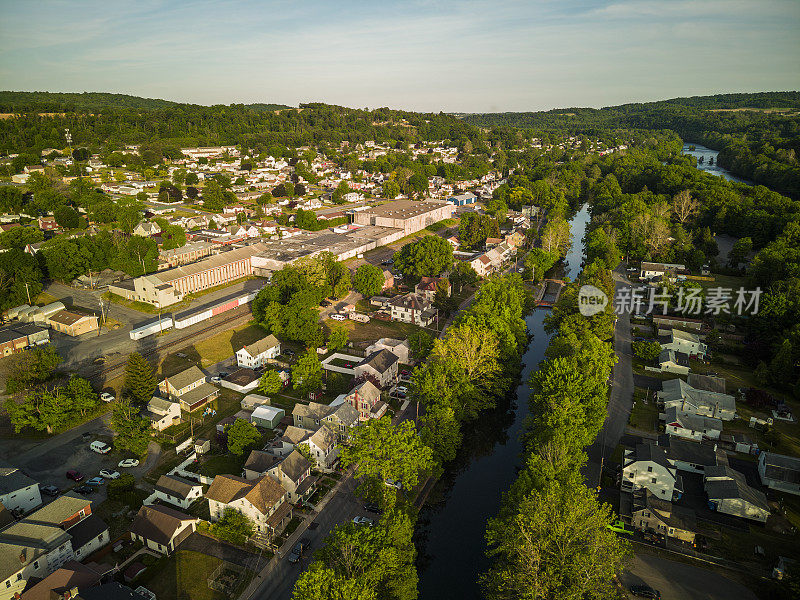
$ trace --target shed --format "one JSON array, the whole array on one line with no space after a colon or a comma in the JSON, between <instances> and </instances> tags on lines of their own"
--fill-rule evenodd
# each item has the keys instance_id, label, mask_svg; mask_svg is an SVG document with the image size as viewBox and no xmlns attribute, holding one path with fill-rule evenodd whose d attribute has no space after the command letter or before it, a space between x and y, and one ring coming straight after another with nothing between
<instances>
[{"instance_id":1,"label":"shed","mask_svg":"<svg viewBox=\"0 0 800 600\"><path fill-rule=\"evenodd\" d=\"M257 406L264 405L270 405L271 401L269 397L258 394L249 394L243 398L241 402L241 408L248 410L254 410Z\"/></svg>"},{"instance_id":2,"label":"shed","mask_svg":"<svg viewBox=\"0 0 800 600\"><path fill-rule=\"evenodd\" d=\"M260 405L255 408L251 417L251 422L257 426L269 429L273 429L278 426L278 425L285 416L285 411L282 409L266 405Z\"/></svg>"}]
</instances>

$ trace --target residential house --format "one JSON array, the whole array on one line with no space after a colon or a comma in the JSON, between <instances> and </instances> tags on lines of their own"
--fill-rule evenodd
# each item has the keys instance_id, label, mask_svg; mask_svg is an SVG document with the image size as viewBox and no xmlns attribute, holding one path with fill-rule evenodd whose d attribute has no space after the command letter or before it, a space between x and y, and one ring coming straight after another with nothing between
<instances>
[{"instance_id":1,"label":"residential house","mask_svg":"<svg viewBox=\"0 0 800 600\"><path fill-rule=\"evenodd\" d=\"M665 429L668 434L677 436L688 439L699 441L706 439L716 440L720 437L723 426L722 421L718 419L680 411L676 406L667 409L663 415L663 419L665 423Z\"/></svg>"},{"instance_id":2,"label":"residential house","mask_svg":"<svg viewBox=\"0 0 800 600\"><path fill-rule=\"evenodd\" d=\"M685 353L677 352L673 350L662 350L657 358L661 372L668 373L672 373L680 375L687 375L690 369L689 364L689 357Z\"/></svg>"},{"instance_id":3,"label":"residential house","mask_svg":"<svg viewBox=\"0 0 800 600\"><path fill-rule=\"evenodd\" d=\"M374 352L386 349L397 357L400 363L407 364L411 364L410 349L409 341L390 338L381 338L366 348L366 352L368 355Z\"/></svg>"},{"instance_id":4,"label":"residential house","mask_svg":"<svg viewBox=\"0 0 800 600\"><path fill-rule=\"evenodd\" d=\"M181 407L179 403L157 396L153 396L142 413L151 423L152 427L158 431L162 431L172 425L180 422L181 416Z\"/></svg>"},{"instance_id":5,"label":"residential house","mask_svg":"<svg viewBox=\"0 0 800 600\"><path fill-rule=\"evenodd\" d=\"M38 217L38 223L39 229L46 232L49 231L58 231L62 229L53 216L46 216L44 217Z\"/></svg>"},{"instance_id":6,"label":"residential house","mask_svg":"<svg viewBox=\"0 0 800 600\"><path fill-rule=\"evenodd\" d=\"M669 501L657 497L648 489L644 488L633 492L630 496L622 493L620 503L620 516L638 530L644 532L654 533L690 544L694 543L696 532L696 516L694 510L677 505Z\"/></svg>"},{"instance_id":7,"label":"residential house","mask_svg":"<svg viewBox=\"0 0 800 600\"><path fill-rule=\"evenodd\" d=\"M326 425L323 425L315 432L301 443L307 446L310 452L311 456L315 459L317 468L322 471L327 472L332 472L339 459L339 447L336 432Z\"/></svg>"},{"instance_id":8,"label":"residential house","mask_svg":"<svg viewBox=\"0 0 800 600\"><path fill-rule=\"evenodd\" d=\"M736 399L730 395L695 388L679 378L667 380L662 383L662 390L657 393L659 401L663 403L665 410L674 407L680 411L727 421L734 419L736 415Z\"/></svg>"},{"instance_id":9,"label":"residential house","mask_svg":"<svg viewBox=\"0 0 800 600\"><path fill-rule=\"evenodd\" d=\"M289 502L297 504L307 500L316 488L318 477L311 474L312 463L298 451L294 450L279 463L270 469L269 474L281 483L288 493Z\"/></svg>"},{"instance_id":10,"label":"residential house","mask_svg":"<svg viewBox=\"0 0 800 600\"><path fill-rule=\"evenodd\" d=\"M200 519L170 508L158 505L142 506L139 510L130 527L131 538L136 541L141 541L147 548L168 556L188 537L195 531Z\"/></svg>"},{"instance_id":11,"label":"residential house","mask_svg":"<svg viewBox=\"0 0 800 600\"><path fill-rule=\"evenodd\" d=\"M241 393L247 393L257 388L261 377L260 373L251 368L243 367L238 369L220 381L218 385L235 391Z\"/></svg>"},{"instance_id":12,"label":"residential house","mask_svg":"<svg viewBox=\"0 0 800 600\"><path fill-rule=\"evenodd\" d=\"M667 450L667 460L680 471L686 471L694 473L703 474L706 468L723 464L728 464L727 457L724 451L713 446L662 433L658 438L657 445Z\"/></svg>"},{"instance_id":13,"label":"residential house","mask_svg":"<svg viewBox=\"0 0 800 600\"><path fill-rule=\"evenodd\" d=\"M279 355L281 350L279 341L274 335L270 334L264 338L242 348L236 352L237 362L238 366L254 369L266 365L270 360L274 359Z\"/></svg>"},{"instance_id":14,"label":"residential house","mask_svg":"<svg viewBox=\"0 0 800 600\"><path fill-rule=\"evenodd\" d=\"M83 598L82 591L98 584L102 575L90 567L74 560L68 560L63 566L22 593L21 600L66 600L70 598Z\"/></svg>"},{"instance_id":15,"label":"residential house","mask_svg":"<svg viewBox=\"0 0 800 600\"><path fill-rule=\"evenodd\" d=\"M243 468L244 474L244 478L248 480L253 480L258 479L263 476L274 466L279 463L284 455L271 452L262 450L252 450L248 456ZM291 450L285 454L286 457L294 449L294 445Z\"/></svg>"},{"instance_id":16,"label":"residential house","mask_svg":"<svg viewBox=\"0 0 800 600\"><path fill-rule=\"evenodd\" d=\"M655 314L652 315L653 324L659 327L677 328L683 330L701 331L703 327L703 321L699 319L695 319L683 317Z\"/></svg>"},{"instance_id":17,"label":"residential house","mask_svg":"<svg viewBox=\"0 0 800 600\"><path fill-rule=\"evenodd\" d=\"M168 503L176 505L184 509L188 509L193 502L202 497L203 493L203 488L201 484L175 475L162 475L156 483L154 491L156 498Z\"/></svg>"},{"instance_id":18,"label":"residential house","mask_svg":"<svg viewBox=\"0 0 800 600\"><path fill-rule=\"evenodd\" d=\"M441 288L446 291L447 296L451 296L451 285L448 279L443 277L422 277L420 281L415 287L415 293L420 296L424 297L427 301L432 303L434 301L436 292Z\"/></svg>"},{"instance_id":19,"label":"residential house","mask_svg":"<svg viewBox=\"0 0 800 600\"><path fill-rule=\"evenodd\" d=\"M41 505L42 501L38 482L31 478L14 466L2 465L0 469L0 503L6 510L20 514L25 514Z\"/></svg>"},{"instance_id":20,"label":"residential house","mask_svg":"<svg viewBox=\"0 0 800 600\"><path fill-rule=\"evenodd\" d=\"M415 293L409 293L402 296L398 296L392 299L389 303L392 320L414 324L423 327L429 326L437 316L438 312L426 298Z\"/></svg>"},{"instance_id":21,"label":"residential house","mask_svg":"<svg viewBox=\"0 0 800 600\"><path fill-rule=\"evenodd\" d=\"M136 225L131 234L138 236L143 237L150 237L161 233L161 228L157 223L153 222L143 221Z\"/></svg>"},{"instance_id":22,"label":"residential house","mask_svg":"<svg viewBox=\"0 0 800 600\"><path fill-rule=\"evenodd\" d=\"M758 465L758 470L760 478L763 484L771 489L796 495L800 495L800 458L778 454L771 452L761 452L759 456Z\"/></svg>"},{"instance_id":23,"label":"residential house","mask_svg":"<svg viewBox=\"0 0 800 600\"><path fill-rule=\"evenodd\" d=\"M721 465L707 468L704 477L704 488L709 499L709 506L719 512L766 523L770 513L766 497L763 493L749 486L744 475L727 465Z\"/></svg>"},{"instance_id":24,"label":"residential house","mask_svg":"<svg viewBox=\"0 0 800 600\"><path fill-rule=\"evenodd\" d=\"M641 262L640 278L644 280L650 280L659 277L674 280L679 272L686 271L686 266L682 264L659 263L651 262Z\"/></svg>"},{"instance_id":25,"label":"residential house","mask_svg":"<svg viewBox=\"0 0 800 600\"><path fill-rule=\"evenodd\" d=\"M254 410L257 406L264 405L268 405L272 402L269 397L258 394L248 394L242 399L240 404L242 409L247 410Z\"/></svg>"},{"instance_id":26,"label":"residential house","mask_svg":"<svg viewBox=\"0 0 800 600\"><path fill-rule=\"evenodd\" d=\"M277 457L283 457L287 456L301 443L306 440L314 434L315 430L304 429L293 425L289 425L280 437L273 439L269 446L265 449L267 453ZM258 472L265 472L269 469L265 469ZM246 478L251 478L247 474ZM258 452L262 451L253 451L253 453Z\"/></svg>"},{"instance_id":27,"label":"residential house","mask_svg":"<svg viewBox=\"0 0 800 600\"><path fill-rule=\"evenodd\" d=\"M469 261L470 266L473 268L479 277L485 277L492 273L494 269L494 266L490 258L484 253Z\"/></svg>"},{"instance_id":28,"label":"residential house","mask_svg":"<svg viewBox=\"0 0 800 600\"><path fill-rule=\"evenodd\" d=\"M159 385L160 392L171 399L180 403L182 409L188 412L193 411L203 406L217 397L219 393L218 388L206 382L206 376L197 366L193 366L171 377L163 379Z\"/></svg>"},{"instance_id":29,"label":"residential house","mask_svg":"<svg viewBox=\"0 0 800 600\"><path fill-rule=\"evenodd\" d=\"M670 501L675 497L679 497L683 492L683 481L675 466L669 459L667 449L651 443L636 444L635 450L626 449L623 460L623 470L620 488L624 491L634 491L645 488L649 490L658 498Z\"/></svg>"},{"instance_id":30,"label":"residential house","mask_svg":"<svg viewBox=\"0 0 800 600\"><path fill-rule=\"evenodd\" d=\"M354 367L354 371L356 379L369 377L374 379L382 388L387 386L397 380L399 360L397 356L388 350L384 349L372 353L368 355L358 364Z\"/></svg>"},{"instance_id":31,"label":"residential house","mask_svg":"<svg viewBox=\"0 0 800 600\"><path fill-rule=\"evenodd\" d=\"M387 409L386 403L381 400L381 392L370 380L366 380L351 390L346 396L344 400L359 412L359 417L362 421L366 421L372 418L379 418L384 415Z\"/></svg>"},{"instance_id":32,"label":"residential house","mask_svg":"<svg viewBox=\"0 0 800 600\"><path fill-rule=\"evenodd\" d=\"M210 517L213 522L219 520L226 510L236 510L252 520L258 532L271 537L280 533L292 518L292 507L288 500L288 493L277 479L267 474L252 481L232 475L217 475L206 493L209 503Z\"/></svg>"},{"instance_id":33,"label":"residential house","mask_svg":"<svg viewBox=\"0 0 800 600\"><path fill-rule=\"evenodd\" d=\"M675 329L671 329L667 335L658 337L661 345L662 349L685 353L691 357L695 357L704 358L707 353L707 345L701 342L700 338L695 334Z\"/></svg>"}]
</instances>

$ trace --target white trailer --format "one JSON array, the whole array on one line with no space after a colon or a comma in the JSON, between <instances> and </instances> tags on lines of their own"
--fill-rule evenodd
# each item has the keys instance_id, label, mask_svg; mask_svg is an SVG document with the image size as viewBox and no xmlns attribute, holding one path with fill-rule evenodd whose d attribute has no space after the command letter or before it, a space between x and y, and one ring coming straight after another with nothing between
<instances>
[{"instance_id":1,"label":"white trailer","mask_svg":"<svg viewBox=\"0 0 800 600\"><path fill-rule=\"evenodd\" d=\"M161 316L160 319L156 319L131 330L130 335L129 333L131 339L136 340L152 335L156 335L165 330L173 328L173 320L171 316Z\"/></svg>"}]
</instances>

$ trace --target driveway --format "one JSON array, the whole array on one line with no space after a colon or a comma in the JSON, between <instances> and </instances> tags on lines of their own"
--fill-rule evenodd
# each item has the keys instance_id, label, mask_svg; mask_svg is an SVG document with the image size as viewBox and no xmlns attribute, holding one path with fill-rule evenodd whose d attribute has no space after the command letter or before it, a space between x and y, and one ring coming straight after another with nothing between
<instances>
[{"instance_id":1,"label":"driveway","mask_svg":"<svg viewBox=\"0 0 800 600\"><path fill-rule=\"evenodd\" d=\"M676 562L648 554L636 554L630 566L619 576L626 590L632 585L645 584L661 592L662 600L757 600L755 594L743 585L716 572L680 562Z\"/></svg>"},{"instance_id":2,"label":"driveway","mask_svg":"<svg viewBox=\"0 0 800 600\"><path fill-rule=\"evenodd\" d=\"M583 469L584 478L590 488L598 486L600 482L601 465L608 460L619 443L627 425L632 405L634 387L632 367L630 314L624 313L617 318L614 337L614 346L618 359L612 373L612 387L607 408L607 416L602 429L593 444L587 448L588 460ZM624 263L613 272L616 295L621 288L631 287L624 275Z\"/></svg>"}]
</instances>

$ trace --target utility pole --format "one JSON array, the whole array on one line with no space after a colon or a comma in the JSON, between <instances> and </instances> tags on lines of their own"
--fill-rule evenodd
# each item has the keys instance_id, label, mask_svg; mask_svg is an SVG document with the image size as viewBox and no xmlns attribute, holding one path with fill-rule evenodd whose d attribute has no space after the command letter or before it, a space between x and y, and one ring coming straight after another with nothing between
<instances>
[{"instance_id":1,"label":"utility pole","mask_svg":"<svg viewBox=\"0 0 800 600\"><path fill-rule=\"evenodd\" d=\"M27 282L25 282L26 291L29 305L32 305L32 302L30 297L29 288L29 283Z\"/></svg>"}]
</instances>

